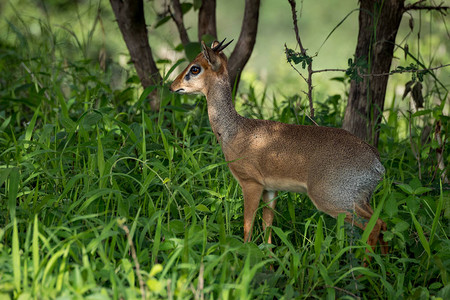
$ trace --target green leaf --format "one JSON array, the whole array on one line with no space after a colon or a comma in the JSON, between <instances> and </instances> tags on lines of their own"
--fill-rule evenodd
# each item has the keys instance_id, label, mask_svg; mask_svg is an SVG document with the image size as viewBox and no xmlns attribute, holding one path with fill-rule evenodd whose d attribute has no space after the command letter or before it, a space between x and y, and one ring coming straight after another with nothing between
<instances>
[{"instance_id":1,"label":"green leaf","mask_svg":"<svg viewBox=\"0 0 450 300\"><path fill-rule=\"evenodd\" d=\"M389 197L385 203L384 211L385 211L387 215L391 218L397 215L398 213L398 204L394 193L390 193Z\"/></svg>"},{"instance_id":2,"label":"green leaf","mask_svg":"<svg viewBox=\"0 0 450 300\"><path fill-rule=\"evenodd\" d=\"M402 232L408 229L409 229L410 225L409 223L404 221L401 221L394 226L396 227L394 227L397 232Z\"/></svg>"},{"instance_id":3,"label":"green leaf","mask_svg":"<svg viewBox=\"0 0 450 300\"><path fill-rule=\"evenodd\" d=\"M2 186L5 181L6 181L9 176L10 172L15 168L3 168L5 169L0 169L0 187Z\"/></svg>"},{"instance_id":4,"label":"green leaf","mask_svg":"<svg viewBox=\"0 0 450 300\"><path fill-rule=\"evenodd\" d=\"M86 130L89 130L91 126L98 124L98 123L102 118L102 114L98 111L91 111L84 115L82 122L83 125Z\"/></svg>"},{"instance_id":5,"label":"green leaf","mask_svg":"<svg viewBox=\"0 0 450 300\"><path fill-rule=\"evenodd\" d=\"M429 285L429 289L438 289L442 287L443 286L441 282L435 282Z\"/></svg>"},{"instance_id":6,"label":"green leaf","mask_svg":"<svg viewBox=\"0 0 450 300\"><path fill-rule=\"evenodd\" d=\"M202 4L202 0L194 0L193 2L194 10L198 10L201 6Z\"/></svg>"},{"instance_id":7,"label":"green leaf","mask_svg":"<svg viewBox=\"0 0 450 300\"><path fill-rule=\"evenodd\" d=\"M155 264L151 269L150 274L149 272L149 277L153 277L157 274L161 272L163 270L163 266L160 264Z\"/></svg>"},{"instance_id":8,"label":"green leaf","mask_svg":"<svg viewBox=\"0 0 450 300\"><path fill-rule=\"evenodd\" d=\"M201 52L201 44L198 42L190 42L184 46L186 56L190 62L191 61L194 60L197 55Z\"/></svg>"},{"instance_id":9,"label":"green leaf","mask_svg":"<svg viewBox=\"0 0 450 300\"><path fill-rule=\"evenodd\" d=\"M0 127L0 132L4 131L9 124L11 120L12 116L11 115L7 117Z\"/></svg>"},{"instance_id":10,"label":"green leaf","mask_svg":"<svg viewBox=\"0 0 450 300\"><path fill-rule=\"evenodd\" d=\"M412 195L414 192L412 187L406 184L398 184L397 186L404 192L409 195Z\"/></svg>"},{"instance_id":11,"label":"green leaf","mask_svg":"<svg viewBox=\"0 0 450 300\"><path fill-rule=\"evenodd\" d=\"M411 196L413 195L406 197L406 202L407 206L413 213L417 213L420 208L420 199L415 196Z\"/></svg>"},{"instance_id":12,"label":"green leaf","mask_svg":"<svg viewBox=\"0 0 450 300\"><path fill-rule=\"evenodd\" d=\"M75 131L77 126L77 123L70 119L70 118L63 116L60 117L60 122L62 126L66 129L66 131L70 133Z\"/></svg>"},{"instance_id":13,"label":"green leaf","mask_svg":"<svg viewBox=\"0 0 450 300\"><path fill-rule=\"evenodd\" d=\"M181 3L181 8L183 15L187 13L193 6L193 4L188 2L183 2L185 3Z\"/></svg>"},{"instance_id":14,"label":"green leaf","mask_svg":"<svg viewBox=\"0 0 450 300\"><path fill-rule=\"evenodd\" d=\"M433 189L425 187L419 187L414 190L414 195L419 195L432 191Z\"/></svg>"},{"instance_id":15,"label":"green leaf","mask_svg":"<svg viewBox=\"0 0 450 300\"><path fill-rule=\"evenodd\" d=\"M412 116L412 117L416 117L424 115L431 114L432 112L432 110L430 109L426 109L424 110L419 110L415 112Z\"/></svg>"},{"instance_id":16,"label":"green leaf","mask_svg":"<svg viewBox=\"0 0 450 300\"><path fill-rule=\"evenodd\" d=\"M186 60L185 59L181 59L179 60L172 66L164 77L163 82L166 82L168 78L175 69L177 67L182 63Z\"/></svg>"},{"instance_id":17,"label":"green leaf","mask_svg":"<svg viewBox=\"0 0 450 300\"><path fill-rule=\"evenodd\" d=\"M169 21L171 18L170 16L166 16L158 20L155 26L155 29L159 27Z\"/></svg>"},{"instance_id":18,"label":"green leaf","mask_svg":"<svg viewBox=\"0 0 450 300\"><path fill-rule=\"evenodd\" d=\"M390 231L386 231L383 233L383 237L384 241L388 242L392 240L394 236L394 234Z\"/></svg>"},{"instance_id":19,"label":"green leaf","mask_svg":"<svg viewBox=\"0 0 450 300\"><path fill-rule=\"evenodd\" d=\"M203 212L209 212L207 213L211 212L210 209L203 204L199 204L196 206L196 210Z\"/></svg>"}]
</instances>

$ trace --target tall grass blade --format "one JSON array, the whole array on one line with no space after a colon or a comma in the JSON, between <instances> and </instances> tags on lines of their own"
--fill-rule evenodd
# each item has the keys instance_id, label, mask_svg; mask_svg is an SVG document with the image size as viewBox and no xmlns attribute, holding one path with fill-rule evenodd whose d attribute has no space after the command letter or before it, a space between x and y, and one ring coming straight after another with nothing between
<instances>
[{"instance_id":1,"label":"tall grass blade","mask_svg":"<svg viewBox=\"0 0 450 300\"><path fill-rule=\"evenodd\" d=\"M151 255L152 263L154 263L157 261L157 257L160 245L161 233L161 226L163 218L161 214L158 218L157 224L153 241L153 245Z\"/></svg>"},{"instance_id":2,"label":"tall grass blade","mask_svg":"<svg viewBox=\"0 0 450 300\"><path fill-rule=\"evenodd\" d=\"M345 231L344 228L345 217L346 217L345 213L342 213L337 216L336 229L336 236L338 243L339 248L342 249L344 246Z\"/></svg>"},{"instance_id":3,"label":"tall grass blade","mask_svg":"<svg viewBox=\"0 0 450 300\"><path fill-rule=\"evenodd\" d=\"M443 196L442 181L440 181L440 194L437 205L435 215L433 219L432 227L430 235L430 239L429 243L431 246L435 237L436 232L439 222L439 221L443 206L443 200L444 202Z\"/></svg>"},{"instance_id":4,"label":"tall grass blade","mask_svg":"<svg viewBox=\"0 0 450 300\"><path fill-rule=\"evenodd\" d=\"M20 177L19 170L18 168L14 168L10 171L9 178L9 182L8 203L8 208L10 213L11 219L15 219L16 213L17 197L19 186Z\"/></svg>"},{"instance_id":5,"label":"tall grass blade","mask_svg":"<svg viewBox=\"0 0 450 300\"><path fill-rule=\"evenodd\" d=\"M327 291L327 299L330 300L336 299L335 290L333 287L333 283L328 274L328 272L324 265L321 263L319 263L319 271L321 275L325 282Z\"/></svg>"},{"instance_id":6,"label":"tall grass blade","mask_svg":"<svg viewBox=\"0 0 450 300\"><path fill-rule=\"evenodd\" d=\"M13 219L13 227L12 248L12 264L13 270L14 284L16 292L20 294L21 288L21 272L22 272L20 260L20 254L19 237L17 223L15 216Z\"/></svg>"},{"instance_id":7,"label":"tall grass blade","mask_svg":"<svg viewBox=\"0 0 450 300\"><path fill-rule=\"evenodd\" d=\"M410 209L410 212L411 216L419 237L419 239L424 249L428 255L428 258L431 258L431 250L430 245L424 234L423 229L419 222L417 220L412 211Z\"/></svg>"},{"instance_id":8,"label":"tall grass blade","mask_svg":"<svg viewBox=\"0 0 450 300\"><path fill-rule=\"evenodd\" d=\"M102 144L100 132L98 126L97 128L97 160L99 175L99 187L100 189L104 187L106 182L106 178L103 178L105 174L105 162L103 150L103 146Z\"/></svg>"},{"instance_id":9,"label":"tall grass blade","mask_svg":"<svg viewBox=\"0 0 450 300\"><path fill-rule=\"evenodd\" d=\"M381 200L378 204L372 216L367 224L365 229L361 238L361 242L364 244L368 244L367 243L369 236L373 229L379 217L381 211L384 206L384 203L389 193L389 189L385 189L385 191ZM373 251L371 247L368 247L369 251Z\"/></svg>"},{"instance_id":10,"label":"tall grass blade","mask_svg":"<svg viewBox=\"0 0 450 300\"><path fill-rule=\"evenodd\" d=\"M40 106L38 106L35 111L31 120L26 129L25 134L24 141L30 142L31 138L33 131L35 128L36 121L39 114L39 112ZM29 143L25 143L24 146L25 150L26 148L27 150L30 145Z\"/></svg>"},{"instance_id":11,"label":"tall grass blade","mask_svg":"<svg viewBox=\"0 0 450 300\"><path fill-rule=\"evenodd\" d=\"M40 259L39 254L39 235L38 220L37 213L34 218L33 234L32 241L32 247L33 267L33 277L36 282L38 272L39 270Z\"/></svg>"},{"instance_id":12,"label":"tall grass blade","mask_svg":"<svg viewBox=\"0 0 450 300\"><path fill-rule=\"evenodd\" d=\"M281 240L288 248L292 253L295 253L295 248L291 242L289 240L287 236L279 227L273 226L272 225L272 229L275 234L277 234L277 235Z\"/></svg>"},{"instance_id":13,"label":"tall grass blade","mask_svg":"<svg viewBox=\"0 0 450 300\"><path fill-rule=\"evenodd\" d=\"M315 240L314 245L316 262L319 261L320 256L321 252L321 249L324 238L323 231L323 221L322 217L320 217L318 222L317 227L315 234Z\"/></svg>"}]
</instances>

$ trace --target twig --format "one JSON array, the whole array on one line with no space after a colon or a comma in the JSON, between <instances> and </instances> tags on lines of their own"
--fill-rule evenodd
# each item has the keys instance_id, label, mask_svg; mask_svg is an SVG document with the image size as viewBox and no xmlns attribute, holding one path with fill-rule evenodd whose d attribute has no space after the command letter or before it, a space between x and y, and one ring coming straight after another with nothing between
<instances>
[{"instance_id":1,"label":"twig","mask_svg":"<svg viewBox=\"0 0 450 300\"><path fill-rule=\"evenodd\" d=\"M435 137L437 141L439 146L436 150L437 162L438 164L436 170L439 169L441 170L441 177L442 183L446 184L450 183L446 173L446 168L445 166L443 152L445 148L445 139L443 142L442 138L442 134L441 127L442 127L441 120L439 120L436 125L435 132Z\"/></svg>"},{"instance_id":2,"label":"twig","mask_svg":"<svg viewBox=\"0 0 450 300\"><path fill-rule=\"evenodd\" d=\"M41 89L44 89L43 85L41 83L30 69L22 62L21 61L21 66L29 73L33 80L35 80L35 81ZM44 94L48 100L51 100L49 95L47 91L45 89Z\"/></svg>"},{"instance_id":3,"label":"twig","mask_svg":"<svg viewBox=\"0 0 450 300\"><path fill-rule=\"evenodd\" d=\"M421 69L411 69L393 70L389 72L384 73L368 74L364 74L358 73L359 76L364 77L370 77L389 76L395 74L419 72L425 72L432 71L443 68L448 67L450 67L450 64L445 64L443 65L437 66L429 68ZM346 69L330 68L332 69L328 69L314 70L312 72L313 74L317 73L328 72L345 72L348 70ZM293 66L291 62L289 62L294 69L306 80L304 76Z\"/></svg>"},{"instance_id":4,"label":"twig","mask_svg":"<svg viewBox=\"0 0 450 300\"><path fill-rule=\"evenodd\" d=\"M423 179L422 178L421 173L421 166L420 155L415 147L414 142L412 138L412 126L411 111L409 114L409 131L410 135L409 137L411 146L411 150L418 163L419 180Z\"/></svg>"},{"instance_id":5,"label":"twig","mask_svg":"<svg viewBox=\"0 0 450 300\"><path fill-rule=\"evenodd\" d=\"M204 299L204 265L202 261L201 263L199 272L198 281L197 290L195 294L195 299L205 300Z\"/></svg>"},{"instance_id":6,"label":"twig","mask_svg":"<svg viewBox=\"0 0 450 300\"><path fill-rule=\"evenodd\" d=\"M326 72L345 72L348 70L346 69L323 69L321 70L313 70L312 72L313 74L317 73Z\"/></svg>"},{"instance_id":7,"label":"twig","mask_svg":"<svg viewBox=\"0 0 450 300\"><path fill-rule=\"evenodd\" d=\"M132 257L134 261L135 264L136 274L138 278L139 282L142 299L146 300L146 292L145 285L140 272L140 265L138 261L134 245L132 240L130 234L129 230L127 226L123 224L119 224L121 228L125 231L127 238L128 243L130 246Z\"/></svg>"},{"instance_id":8,"label":"twig","mask_svg":"<svg viewBox=\"0 0 450 300\"><path fill-rule=\"evenodd\" d=\"M325 285L326 288L332 288L339 291L347 294L355 298L356 299L361 299L360 297L344 289L334 286Z\"/></svg>"},{"instance_id":9,"label":"twig","mask_svg":"<svg viewBox=\"0 0 450 300\"><path fill-rule=\"evenodd\" d=\"M408 5L404 7L404 11L413 10L426 10L430 11L432 10L436 10L440 13L444 15L446 15L444 11L450 9L450 7L448 6L443 6L444 2L442 2L438 5L437 6L429 5L421 5L421 3L425 2L425 0L421 0L414 3Z\"/></svg>"},{"instance_id":10,"label":"twig","mask_svg":"<svg viewBox=\"0 0 450 300\"><path fill-rule=\"evenodd\" d=\"M291 5L291 9L294 28L296 39L301 51L301 54L306 57L307 55L306 50L303 46L301 40L298 29L297 16L296 8L296 4L295 0L288 0L289 4ZM312 62L311 60L308 64L307 71L308 69L308 76L306 80L304 76L301 77L306 81L306 82L308 86L308 92L307 94L309 102L310 108L311 119L315 118L314 117L314 110L312 96L312 88L313 90L312 81L312 77L313 73L312 66Z\"/></svg>"}]
</instances>

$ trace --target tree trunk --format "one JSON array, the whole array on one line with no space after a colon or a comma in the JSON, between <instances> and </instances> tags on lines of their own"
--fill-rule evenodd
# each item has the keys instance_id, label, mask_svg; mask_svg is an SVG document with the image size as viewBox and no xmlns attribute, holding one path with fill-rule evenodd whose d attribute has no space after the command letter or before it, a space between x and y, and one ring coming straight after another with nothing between
<instances>
[{"instance_id":1,"label":"tree trunk","mask_svg":"<svg viewBox=\"0 0 450 300\"><path fill-rule=\"evenodd\" d=\"M152 85L162 85L162 79L156 64L153 59L152 51L148 41L148 34L144 14L143 0L135 0L131 1L125 0L110 0L111 5L115 15L121 32L128 49L137 73L143 87L146 88ZM154 90L150 97L154 100L150 102L152 109L156 109L159 107L157 90Z\"/></svg>"},{"instance_id":2,"label":"tree trunk","mask_svg":"<svg viewBox=\"0 0 450 300\"><path fill-rule=\"evenodd\" d=\"M345 113L343 128L349 131L362 139L367 141L375 145L378 143L378 135L377 126L381 122L387 84L389 76L369 76L373 74L389 73L395 44L395 40L404 9L404 0L360 0L359 25L359 31L357 45L355 53L355 61L362 59L367 60L368 66L368 70L360 83L353 79L350 88L348 104Z\"/></svg>"},{"instance_id":3,"label":"tree trunk","mask_svg":"<svg viewBox=\"0 0 450 300\"><path fill-rule=\"evenodd\" d=\"M232 87L237 86L240 79L241 72L250 57L253 50L256 39L258 24L260 0L245 0L245 8L243 20L240 35L235 47L229 58L228 67L230 82Z\"/></svg>"},{"instance_id":4,"label":"tree trunk","mask_svg":"<svg viewBox=\"0 0 450 300\"><path fill-rule=\"evenodd\" d=\"M199 10L198 21L198 41L201 42L203 35L209 35L217 39L216 18L216 0L202 0L201 6Z\"/></svg>"}]
</instances>

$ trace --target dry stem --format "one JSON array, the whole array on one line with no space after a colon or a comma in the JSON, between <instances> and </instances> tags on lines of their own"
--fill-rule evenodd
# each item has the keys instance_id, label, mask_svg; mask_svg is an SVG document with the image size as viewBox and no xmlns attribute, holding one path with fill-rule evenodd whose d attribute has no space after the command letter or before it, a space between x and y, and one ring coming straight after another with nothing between
<instances>
[{"instance_id":1,"label":"dry stem","mask_svg":"<svg viewBox=\"0 0 450 300\"><path fill-rule=\"evenodd\" d=\"M123 224L120 224L121 228L125 231L127 238L128 243L130 246L132 257L134 261L135 264L136 274L138 278L141 292L142 296L142 299L146 300L146 293L145 284L142 278L140 271L140 265L138 261L134 245L132 240L130 234L129 230L127 226Z\"/></svg>"}]
</instances>

